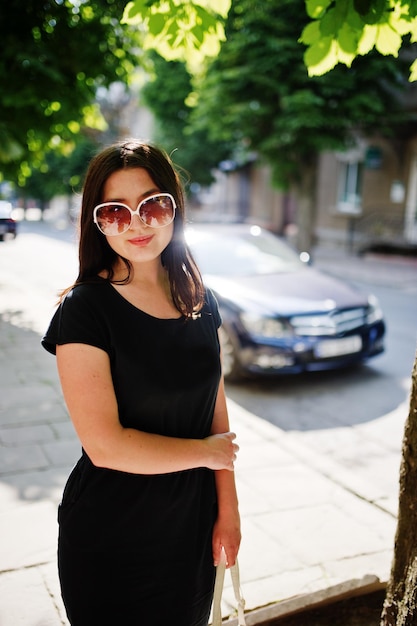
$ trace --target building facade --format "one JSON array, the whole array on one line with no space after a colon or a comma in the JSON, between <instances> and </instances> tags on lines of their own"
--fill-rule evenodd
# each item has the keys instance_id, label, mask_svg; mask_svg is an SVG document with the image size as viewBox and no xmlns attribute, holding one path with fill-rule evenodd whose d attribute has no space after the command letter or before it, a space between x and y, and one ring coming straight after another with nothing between
<instances>
[{"instance_id":1,"label":"building facade","mask_svg":"<svg viewBox=\"0 0 417 626\"><path fill-rule=\"evenodd\" d=\"M376 136L358 140L355 147L343 153L325 152L320 155L316 180L316 196L313 200L315 211L313 230L313 242L323 244L347 246L351 251L359 252L373 246L417 246L417 136L404 139L388 139ZM285 193L274 188L268 166L258 166L256 161L244 167L217 172L217 180L210 193L205 197L200 215L214 219L230 219L254 221L279 234L295 240L297 235L297 199L292 193Z\"/></svg>"}]
</instances>

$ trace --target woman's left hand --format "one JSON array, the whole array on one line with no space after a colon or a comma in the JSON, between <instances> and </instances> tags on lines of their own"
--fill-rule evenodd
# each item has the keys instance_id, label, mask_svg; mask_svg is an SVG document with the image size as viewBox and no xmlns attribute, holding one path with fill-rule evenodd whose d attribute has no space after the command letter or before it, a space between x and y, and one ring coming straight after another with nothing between
<instances>
[{"instance_id":1,"label":"woman's left hand","mask_svg":"<svg viewBox=\"0 0 417 626\"><path fill-rule=\"evenodd\" d=\"M232 567L235 564L241 541L240 520L238 510L220 514L215 523L213 531L213 555L214 565L217 566L220 561L221 551L223 547L226 555L226 568Z\"/></svg>"}]
</instances>

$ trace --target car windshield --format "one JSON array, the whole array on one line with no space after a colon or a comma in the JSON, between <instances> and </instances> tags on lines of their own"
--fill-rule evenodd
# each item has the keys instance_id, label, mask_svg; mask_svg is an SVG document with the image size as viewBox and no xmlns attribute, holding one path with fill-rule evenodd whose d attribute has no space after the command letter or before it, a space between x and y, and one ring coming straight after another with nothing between
<instances>
[{"instance_id":1,"label":"car windshield","mask_svg":"<svg viewBox=\"0 0 417 626\"><path fill-rule=\"evenodd\" d=\"M215 230L208 231L192 229L187 233L187 240L203 273L220 276L248 276L291 272L299 269L304 266L296 253L286 244L270 233L263 231L258 227L254 226L247 230L238 232Z\"/></svg>"}]
</instances>

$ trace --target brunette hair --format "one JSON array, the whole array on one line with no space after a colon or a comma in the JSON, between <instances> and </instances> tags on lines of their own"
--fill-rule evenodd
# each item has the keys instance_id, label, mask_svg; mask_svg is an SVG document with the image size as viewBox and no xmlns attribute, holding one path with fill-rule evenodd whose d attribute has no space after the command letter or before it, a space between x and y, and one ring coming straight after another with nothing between
<instances>
[{"instance_id":1,"label":"brunette hair","mask_svg":"<svg viewBox=\"0 0 417 626\"><path fill-rule=\"evenodd\" d=\"M146 169L157 188L172 195L175 200L177 208L173 226L173 237L161 256L162 262L168 273L172 297L175 305L186 317L191 317L201 308L204 298L204 290L200 272L184 238L185 209L184 204L184 194L180 177L168 155L162 150L154 146L134 139L130 139L110 146L98 153L91 161L85 176L79 225L80 232L79 247L79 273L74 285L97 280L98 273L106 271L109 282L113 281L115 261L119 258L93 221L94 207L102 202L104 185L111 174L124 168L142 168ZM127 267L127 276L123 283L127 283L131 280L132 266L127 259L120 257Z\"/></svg>"}]
</instances>

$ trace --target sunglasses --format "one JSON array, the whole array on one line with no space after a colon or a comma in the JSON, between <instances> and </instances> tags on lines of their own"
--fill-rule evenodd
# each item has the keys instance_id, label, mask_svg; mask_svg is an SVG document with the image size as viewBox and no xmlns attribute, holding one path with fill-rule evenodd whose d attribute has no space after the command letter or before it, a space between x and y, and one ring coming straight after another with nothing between
<instances>
[{"instance_id":1,"label":"sunglasses","mask_svg":"<svg viewBox=\"0 0 417 626\"><path fill-rule=\"evenodd\" d=\"M100 204L95 207L93 214L93 220L101 232L107 236L116 236L124 233L130 228L134 215L137 215L142 222L147 226L154 228L161 228L171 224L175 216L176 203L172 195L168 193L157 193L141 201L135 211L125 204L118 202L109 202Z\"/></svg>"}]
</instances>

